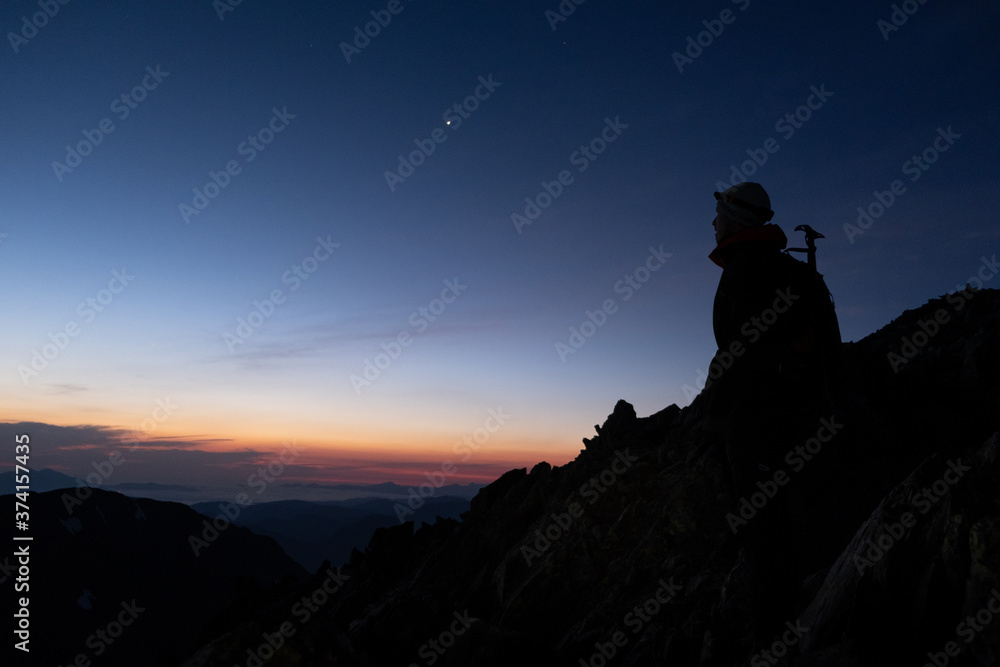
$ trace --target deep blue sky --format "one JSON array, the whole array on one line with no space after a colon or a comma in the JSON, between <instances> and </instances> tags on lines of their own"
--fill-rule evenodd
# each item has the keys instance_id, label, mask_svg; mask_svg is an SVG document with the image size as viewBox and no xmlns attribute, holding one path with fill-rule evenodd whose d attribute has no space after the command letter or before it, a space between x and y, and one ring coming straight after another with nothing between
<instances>
[{"instance_id":1,"label":"deep blue sky","mask_svg":"<svg viewBox=\"0 0 1000 667\"><path fill-rule=\"evenodd\" d=\"M770 191L777 224L799 245L795 225L806 223L825 234L818 261L836 298L845 340L860 339L902 312L965 282L1000 246L995 190L998 179L998 4L926 2L886 39L877 22L891 20L891 4L808 6L752 0L695 4L585 2L553 30L547 15L558 3L401 2L402 12L347 63L341 46L387 2L281 3L247 0L220 19L211 1L66 5L15 52L9 35L40 9L36 2L8 2L0 13L2 74L0 277L3 283L0 419L132 430L167 396L181 407L154 433L180 439L187 454L211 450L216 438L256 452L276 451L284 438L357 459L405 451L396 470L345 466L339 477L401 479L421 461L438 461L500 405L513 416L471 461L488 477L512 463L566 462L621 397L647 415L685 397L714 352L710 315L719 269L710 262L715 185L773 137L778 147L752 177ZM233 354L223 337L277 288L286 300ZM510 218L566 169L574 180L538 219L518 232ZM232 159L241 171L188 225L178 209ZM439 128L448 139L392 192L384 174ZM555 347L609 298L617 308L592 338L563 362ZM898 178L907 189L870 228L851 242L843 229ZM403 331L413 336L401 356L360 392L350 379ZM52 165L108 117L115 127L74 171L57 176ZM672 256L628 302L615 286L660 247ZM480 76L501 83L458 128L444 124L443 112L476 92ZM276 109L296 116L251 163L238 147L270 122ZM80 331L36 376L17 370L69 323ZM318 237L340 246L295 291L283 275L316 250ZM608 118L628 126L581 174L572 154L601 135ZM160 443L155 475L144 447L133 452L135 478L184 479ZM915 182L903 166L949 128L958 137ZM111 103L147 78L147 67L169 73L125 119ZM424 330L410 318L456 279L467 288ZM680 72L672 53L685 50L726 9L731 23ZM135 278L91 319L77 304L96 297L123 268ZM775 123L808 102L814 88L832 93L791 136ZM39 461L75 475L87 464L52 442Z\"/></svg>"}]
</instances>

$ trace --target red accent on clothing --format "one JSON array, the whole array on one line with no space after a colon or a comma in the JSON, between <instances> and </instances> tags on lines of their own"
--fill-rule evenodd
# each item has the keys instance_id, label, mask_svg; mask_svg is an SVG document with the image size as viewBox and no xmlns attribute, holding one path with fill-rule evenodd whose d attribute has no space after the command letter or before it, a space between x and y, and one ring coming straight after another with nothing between
<instances>
[{"instance_id":1,"label":"red accent on clothing","mask_svg":"<svg viewBox=\"0 0 1000 667\"><path fill-rule=\"evenodd\" d=\"M715 264L724 269L728 257L738 249L731 247L735 244L752 243L760 243L772 245L779 251L784 249L787 244L787 238L781 228L773 224L766 224L762 225L749 227L722 240L710 254L709 257Z\"/></svg>"}]
</instances>

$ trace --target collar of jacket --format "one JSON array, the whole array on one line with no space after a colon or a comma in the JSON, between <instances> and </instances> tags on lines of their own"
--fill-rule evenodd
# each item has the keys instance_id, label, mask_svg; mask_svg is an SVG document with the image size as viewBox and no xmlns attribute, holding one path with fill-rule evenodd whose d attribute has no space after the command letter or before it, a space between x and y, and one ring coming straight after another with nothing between
<instances>
[{"instance_id":1,"label":"collar of jacket","mask_svg":"<svg viewBox=\"0 0 1000 667\"><path fill-rule=\"evenodd\" d=\"M781 228L772 224L764 224L764 225L749 227L728 237L719 243L709 256L712 262L725 270L727 261L734 255L738 253L749 244L759 244L765 246L770 246L779 251L784 249L787 244L787 238Z\"/></svg>"}]
</instances>

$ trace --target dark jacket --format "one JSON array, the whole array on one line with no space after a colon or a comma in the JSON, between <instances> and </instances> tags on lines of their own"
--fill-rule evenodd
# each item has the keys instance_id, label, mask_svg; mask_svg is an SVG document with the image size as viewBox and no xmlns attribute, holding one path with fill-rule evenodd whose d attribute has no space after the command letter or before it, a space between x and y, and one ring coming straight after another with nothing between
<instances>
[{"instance_id":1,"label":"dark jacket","mask_svg":"<svg viewBox=\"0 0 1000 667\"><path fill-rule=\"evenodd\" d=\"M723 269L713 307L713 327L718 349L708 381L715 385L707 405L712 421L738 428L771 423L783 417L782 411L814 412L824 381L816 363L818 334L812 311L816 298L811 270L803 263L782 253L788 239L778 226L767 224L748 228L723 240L710 255L710 259Z\"/></svg>"},{"instance_id":2,"label":"dark jacket","mask_svg":"<svg viewBox=\"0 0 1000 667\"><path fill-rule=\"evenodd\" d=\"M787 243L787 238L781 229L774 225L767 224L757 227L750 227L723 240L708 257L723 269L715 298L713 312L713 328L718 348L722 350L728 349L733 341L755 338L752 332L748 335L740 330L750 321L747 331L761 328L752 322L752 318L772 307L778 291L789 286L785 277L780 256Z\"/></svg>"}]
</instances>

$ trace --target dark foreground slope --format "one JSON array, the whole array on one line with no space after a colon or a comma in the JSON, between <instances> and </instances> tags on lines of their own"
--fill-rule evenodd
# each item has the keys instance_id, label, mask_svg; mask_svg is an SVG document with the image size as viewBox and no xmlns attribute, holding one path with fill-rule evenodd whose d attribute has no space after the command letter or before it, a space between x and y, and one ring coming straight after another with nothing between
<instances>
[{"instance_id":1,"label":"dark foreground slope","mask_svg":"<svg viewBox=\"0 0 1000 667\"><path fill-rule=\"evenodd\" d=\"M31 542L14 542L10 533L13 521L3 521L0 578L4 589L5 654L14 658L1 664L55 667L60 665L101 666L120 665L173 666L218 630L214 624L230 625L255 612L255 607L274 604L267 596L305 580L306 572L285 555L272 539L255 535L244 528L229 526L195 552L189 538L205 535L204 517L185 505L129 497L96 489L81 503L71 488L29 495ZM14 600L23 596L29 599L30 653L12 650ZM0 506L14 508L14 496L0 497ZM21 577L28 588L16 593L14 586ZM24 561L16 552L27 547L29 557Z\"/></svg>"},{"instance_id":2,"label":"dark foreground slope","mask_svg":"<svg viewBox=\"0 0 1000 667\"><path fill-rule=\"evenodd\" d=\"M828 665L922 665L934 656L940 665L1000 665L1000 613L1000 562L1000 437L1000 291L982 291L959 307L944 299L934 300L844 350L850 400L829 422L836 435L789 473L803 480L793 506L812 509L798 517L793 543L799 585L797 618L768 638L753 637L750 629L759 601L747 596L740 550L725 517L736 500L726 495L720 456L701 437L699 399L682 411L673 406L641 419L623 400L574 461L557 469L541 462L530 471L512 470L479 493L462 522L444 520L413 533L410 525L378 531L364 554L356 554L342 574L342 584L305 624L290 616L290 597L248 626L233 628L186 666L252 665L262 656L268 665L642 665L777 664ZM949 320L906 351L908 361L893 368L888 353L899 352L943 308ZM285 623L290 633L280 641L264 641Z\"/></svg>"},{"instance_id":3,"label":"dark foreground slope","mask_svg":"<svg viewBox=\"0 0 1000 667\"><path fill-rule=\"evenodd\" d=\"M1000 511L998 465L1000 405L1000 292L982 291L969 300L938 299L910 312L858 343L844 345L849 401L829 422L836 435L789 474L802 480L792 505L811 509L798 517L794 540L799 617L772 637L753 637L750 629L759 602L746 595L742 558L726 517L736 500L726 494L719 452L702 439L698 399L684 411L672 407L642 419L622 400L574 462L555 469L542 462L530 470L512 470L478 494L461 523L447 519L413 533L410 525L378 531L364 554L356 553L331 594L306 623L291 615L292 595L246 626L232 627L186 666L279 665L628 665L775 664L778 660L805 665L925 664L929 653L943 665L995 665L1000 659L1000 616L989 609L990 598L1000 587ZM312 595L322 584L319 576L295 595ZM943 309L949 318L935 330L929 323Z\"/></svg>"}]
</instances>

